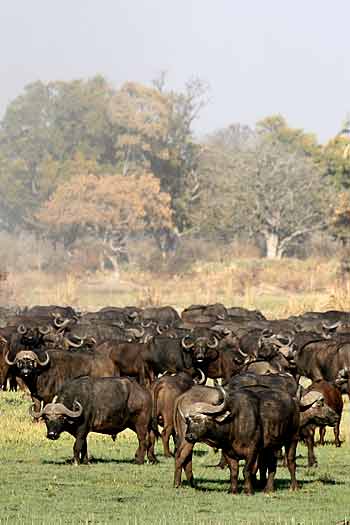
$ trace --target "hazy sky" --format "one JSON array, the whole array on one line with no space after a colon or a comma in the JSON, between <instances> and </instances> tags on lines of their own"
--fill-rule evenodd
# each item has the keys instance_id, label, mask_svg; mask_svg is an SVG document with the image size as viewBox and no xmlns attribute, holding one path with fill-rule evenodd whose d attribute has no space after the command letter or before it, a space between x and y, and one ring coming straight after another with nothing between
<instances>
[{"instance_id":1,"label":"hazy sky","mask_svg":"<svg viewBox=\"0 0 350 525\"><path fill-rule=\"evenodd\" d=\"M258 120L273 113L282 113L291 125L315 132L322 142L336 133L350 108L350 0L25 0L1 0L0 22L0 116L4 112L6 105L20 93L26 84L39 79L43 81L89 77L101 72L116 88L128 79L148 83L163 70L167 70L170 87L181 88L190 76L198 76L210 84L210 101L197 125L197 131L202 134L236 122L253 125Z\"/></svg>"}]
</instances>

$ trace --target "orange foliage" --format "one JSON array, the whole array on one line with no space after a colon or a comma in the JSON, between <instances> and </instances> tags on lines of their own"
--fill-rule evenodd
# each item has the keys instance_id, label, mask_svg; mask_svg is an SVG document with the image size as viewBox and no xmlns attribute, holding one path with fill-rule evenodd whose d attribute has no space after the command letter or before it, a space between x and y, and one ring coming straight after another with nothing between
<instances>
[{"instance_id":1,"label":"orange foliage","mask_svg":"<svg viewBox=\"0 0 350 525\"><path fill-rule=\"evenodd\" d=\"M76 225L85 228L91 227L96 233L111 232L122 232L154 231L163 227L171 227L172 223L169 194L160 191L160 182L153 175L146 173L140 176L132 175L125 176L119 175L78 175L67 182L60 185L38 213L37 218L51 229L57 230Z\"/></svg>"}]
</instances>

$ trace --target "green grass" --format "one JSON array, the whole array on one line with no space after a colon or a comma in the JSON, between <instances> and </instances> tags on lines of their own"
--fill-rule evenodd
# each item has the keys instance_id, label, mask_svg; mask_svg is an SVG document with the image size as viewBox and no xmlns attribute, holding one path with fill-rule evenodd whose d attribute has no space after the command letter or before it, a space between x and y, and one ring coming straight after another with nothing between
<instances>
[{"instance_id":1,"label":"green grass","mask_svg":"<svg viewBox=\"0 0 350 525\"><path fill-rule=\"evenodd\" d=\"M226 493L229 487L228 472L213 468L219 458L212 449L197 444L194 460L194 473L198 483L197 490L185 486L177 490L173 489L173 460L167 460L162 456L160 443L158 449L159 464L138 466L132 463L137 444L136 437L131 431L120 434L115 444L109 437L91 434L89 438L89 450L94 462L89 466L74 467L65 462L72 456L73 438L65 433L56 443L45 439L45 425L31 423L27 410L30 403L22 394L0 393L0 454L1 478L0 503L0 524L98 524L121 523L133 525L150 524L182 524L301 525L329 525L350 517L350 443L346 441L340 450L329 444L316 450L320 466L316 469L306 469L306 448L300 444L297 475L302 488L296 493L289 492L287 470L279 466L277 473L277 490L272 496L259 493L252 497L242 495L232 496ZM347 413L342 428L342 437L348 437L346 430L349 418Z\"/></svg>"}]
</instances>

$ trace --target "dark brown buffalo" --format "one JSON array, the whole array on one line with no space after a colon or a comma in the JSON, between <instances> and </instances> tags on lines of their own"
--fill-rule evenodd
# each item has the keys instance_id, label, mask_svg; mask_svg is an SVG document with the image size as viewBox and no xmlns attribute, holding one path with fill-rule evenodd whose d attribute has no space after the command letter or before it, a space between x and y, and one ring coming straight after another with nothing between
<instances>
[{"instance_id":1,"label":"dark brown buffalo","mask_svg":"<svg viewBox=\"0 0 350 525\"><path fill-rule=\"evenodd\" d=\"M142 310L139 314L137 319L141 324L150 321L154 321L163 326L171 327L177 324L182 320L178 313L173 307L169 306L164 306L162 307L148 307Z\"/></svg>"},{"instance_id":2,"label":"dark brown buffalo","mask_svg":"<svg viewBox=\"0 0 350 525\"><path fill-rule=\"evenodd\" d=\"M294 355L294 359L297 367L298 373L314 381L324 380L330 382L335 382L341 370L350 370L350 343L346 343L322 339L323 340L309 342L303 345L297 343ZM350 381L346 381L341 388L342 393L346 393L350 396Z\"/></svg>"},{"instance_id":3,"label":"dark brown buffalo","mask_svg":"<svg viewBox=\"0 0 350 525\"><path fill-rule=\"evenodd\" d=\"M146 451L150 462L153 463L157 461L151 450L148 434L152 431L152 401L150 393L136 382L130 379L110 377L104 378L82 377L66 382L59 392L56 401L47 405L39 412L33 413L34 417L44 419L47 429L47 437L56 441L65 430L75 437L73 462L77 465L81 463L88 463L87 438L90 431L115 436L127 428L131 429L137 434L139 445L135 454L135 462L143 465Z\"/></svg>"},{"instance_id":4,"label":"dark brown buffalo","mask_svg":"<svg viewBox=\"0 0 350 525\"><path fill-rule=\"evenodd\" d=\"M62 386L65 381L81 376L102 377L115 376L115 366L109 356L91 352L78 351L74 352L60 349L48 352L38 353L32 351L20 350L13 358L11 352L5 353L5 360L9 366L12 373L22 379L29 390L35 403L36 408L40 407L41 402L45 404L50 403Z\"/></svg>"},{"instance_id":5,"label":"dark brown buffalo","mask_svg":"<svg viewBox=\"0 0 350 525\"><path fill-rule=\"evenodd\" d=\"M227 414L225 397L223 400L223 391L216 388L195 386L180 396L176 401L174 419L178 445L175 458L175 466L174 483L175 487L180 487L182 469L184 469L187 479L191 486L195 486L192 468L192 457L194 444L198 441L203 442L215 448L221 448L230 467L231 493L236 495L238 488L238 463L240 459L245 459L244 476L244 491L248 494L253 494L252 474L257 458L262 439L262 430L259 415L259 400L247 390L237 392L235 399L231 406L232 412ZM229 422L225 421L228 415L232 415Z\"/></svg>"},{"instance_id":6,"label":"dark brown buffalo","mask_svg":"<svg viewBox=\"0 0 350 525\"><path fill-rule=\"evenodd\" d=\"M114 364L114 375L119 377L124 376L134 377L138 381L140 385L150 384L151 380L149 369L143 355L143 352L145 345L140 343L134 343L128 342L124 343L120 343L116 341L106 341L96 346L95 352L103 356L108 356Z\"/></svg>"},{"instance_id":7,"label":"dark brown buffalo","mask_svg":"<svg viewBox=\"0 0 350 525\"><path fill-rule=\"evenodd\" d=\"M190 352L194 366L201 369L207 378L218 379L222 378L225 383L234 375L239 372L242 368L248 355L241 350L238 343L238 340L230 335L225 336L223 332L219 333L206 329L195 329L192 333L188 334L182 338L181 343L185 351Z\"/></svg>"},{"instance_id":8,"label":"dark brown buffalo","mask_svg":"<svg viewBox=\"0 0 350 525\"><path fill-rule=\"evenodd\" d=\"M192 305L182 311L181 316L182 320L186 323L194 325L213 324L217 323L219 321L224 321L227 317L227 311L224 305L218 303L211 305Z\"/></svg>"},{"instance_id":9,"label":"dark brown buffalo","mask_svg":"<svg viewBox=\"0 0 350 525\"><path fill-rule=\"evenodd\" d=\"M140 343L117 343L113 341L108 341L96 347L96 352L102 352L110 356L115 364L118 375L130 375L138 378L141 384L145 384L147 378L152 382L156 379L157 375L166 372L174 373L186 370L190 373L194 372L192 357L189 352L183 349L179 340L160 336L144 344Z\"/></svg>"}]
</instances>

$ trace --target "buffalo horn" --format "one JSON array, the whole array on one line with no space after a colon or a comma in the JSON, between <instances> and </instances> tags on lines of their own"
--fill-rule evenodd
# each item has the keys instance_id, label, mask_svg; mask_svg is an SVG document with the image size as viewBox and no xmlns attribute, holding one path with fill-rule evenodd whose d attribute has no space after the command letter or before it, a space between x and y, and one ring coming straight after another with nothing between
<instances>
[{"instance_id":1,"label":"buffalo horn","mask_svg":"<svg viewBox=\"0 0 350 525\"><path fill-rule=\"evenodd\" d=\"M156 330L159 335L161 335L163 333L164 329L161 325L157 324Z\"/></svg>"},{"instance_id":2,"label":"buffalo horn","mask_svg":"<svg viewBox=\"0 0 350 525\"><path fill-rule=\"evenodd\" d=\"M7 351L4 358L7 365L9 366L13 366L15 364L16 360L16 359L15 357L14 361L10 361L8 357L9 351Z\"/></svg>"},{"instance_id":3,"label":"buffalo horn","mask_svg":"<svg viewBox=\"0 0 350 525\"><path fill-rule=\"evenodd\" d=\"M63 328L69 324L70 323L70 319L65 319L61 320L60 321L58 317L55 317L54 322L55 326L58 328Z\"/></svg>"},{"instance_id":4,"label":"buffalo horn","mask_svg":"<svg viewBox=\"0 0 350 525\"><path fill-rule=\"evenodd\" d=\"M40 410L39 412L35 412L34 409L34 403L29 409L29 415L34 418L37 419L39 419L43 414L45 409Z\"/></svg>"},{"instance_id":5,"label":"buffalo horn","mask_svg":"<svg viewBox=\"0 0 350 525\"><path fill-rule=\"evenodd\" d=\"M25 325L21 324L17 326L17 332L22 335L26 333L27 331L27 327L26 329Z\"/></svg>"},{"instance_id":6,"label":"buffalo horn","mask_svg":"<svg viewBox=\"0 0 350 525\"><path fill-rule=\"evenodd\" d=\"M78 336L73 336L76 337L78 339L80 339L80 341L79 343L75 343L72 341L67 337L65 337L66 342L72 347L75 348L80 348L84 343L84 339L79 338Z\"/></svg>"},{"instance_id":7,"label":"buffalo horn","mask_svg":"<svg viewBox=\"0 0 350 525\"><path fill-rule=\"evenodd\" d=\"M206 380L206 377L204 373L200 368L196 368L196 373L197 371L200 375L200 379L196 382L198 385L202 385L205 384Z\"/></svg>"},{"instance_id":8,"label":"buffalo horn","mask_svg":"<svg viewBox=\"0 0 350 525\"><path fill-rule=\"evenodd\" d=\"M207 347L212 349L217 347L218 345L218 340L216 336L214 334L211 339L214 341L211 344L210 340L207 344Z\"/></svg>"},{"instance_id":9,"label":"buffalo horn","mask_svg":"<svg viewBox=\"0 0 350 525\"><path fill-rule=\"evenodd\" d=\"M341 325L341 321L339 321L331 325L326 324L328 323L323 322L322 324L323 328L328 330L332 330L336 328Z\"/></svg>"},{"instance_id":10,"label":"buffalo horn","mask_svg":"<svg viewBox=\"0 0 350 525\"><path fill-rule=\"evenodd\" d=\"M42 335L46 335L50 332L50 328L49 326L45 327L47 328L40 326L38 328L40 334Z\"/></svg>"},{"instance_id":11,"label":"buffalo horn","mask_svg":"<svg viewBox=\"0 0 350 525\"><path fill-rule=\"evenodd\" d=\"M136 328L130 328L126 330L126 333L130 334L137 338L139 338L143 337L145 333L144 329L140 329L140 330Z\"/></svg>"},{"instance_id":12,"label":"buffalo horn","mask_svg":"<svg viewBox=\"0 0 350 525\"><path fill-rule=\"evenodd\" d=\"M218 390L222 393L224 398L222 403L215 405L203 402L195 403L193 407L194 408L196 413L200 413L206 415L216 415L221 413L225 411L226 401L226 394L223 388L218 386L217 390Z\"/></svg>"},{"instance_id":13,"label":"buffalo horn","mask_svg":"<svg viewBox=\"0 0 350 525\"><path fill-rule=\"evenodd\" d=\"M65 405L58 404L62 410L62 414L74 418L80 417L83 411L83 407L82 406L79 402L75 400L73 404L73 409L76 405L77 409L78 410L72 410L68 409Z\"/></svg>"},{"instance_id":14,"label":"buffalo horn","mask_svg":"<svg viewBox=\"0 0 350 525\"><path fill-rule=\"evenodd\" d=\"M192 342L186 343L186 338L187 340L190 336L187 335L183 337L181 341L182 347L187 350L187 349L191 349L194 345L194 342Z\"/></svg>"},{"instance_id":15,"label":"buffalo horn","mask_svg":"<svg viewBox=\"0 0 350 525\"><path fill-rule=\"evenodd\" d=\"M46 352L45 351L46 357L43 361L40 361L38 357L37 356L37 361L40 366L43 367L47 366L50 360L49 354Z\"/></svg>"}]
</instances>

